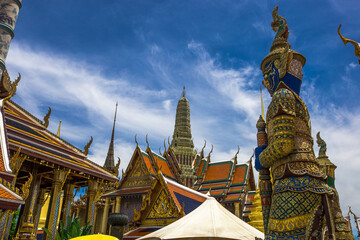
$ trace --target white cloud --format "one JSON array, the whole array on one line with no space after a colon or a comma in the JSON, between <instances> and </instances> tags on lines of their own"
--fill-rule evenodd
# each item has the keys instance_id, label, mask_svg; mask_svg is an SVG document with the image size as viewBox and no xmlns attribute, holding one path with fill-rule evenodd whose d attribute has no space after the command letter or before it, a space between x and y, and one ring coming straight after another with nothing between
<instances>
[{"instance_id":1,"label":"white cloud","mask_svg":"<svg viewBox=\"0 0 360 240\"><path fill-rule=\"evenodd\" d=\"M69 57L41 52L36 52L29 48L13 42L7 61L7 65L10 72L21 72L22 76L22 80L20 83L17 96L21 103L21 105L35 114L43 112L40 108L43 101L54 106L60 105L64 108L82 109L85 112L81 115L85 118L94 126L112 121L115 102L119 102L118 111L118 122L121 127L134 132L141 131L146 132L145 129L150 129L155 136L163 135L172 128L169 114L155 101L160 98L160 100L167 94L162 90L157 91L146 89L140 86L131 84L131 79L123 79L121 76L116 79L107 78L101 73L101 68L71 59ZM64 129L64 136L68 132ZM65 128L67 123L63 122Z\"/></svg>"}]
</instances>

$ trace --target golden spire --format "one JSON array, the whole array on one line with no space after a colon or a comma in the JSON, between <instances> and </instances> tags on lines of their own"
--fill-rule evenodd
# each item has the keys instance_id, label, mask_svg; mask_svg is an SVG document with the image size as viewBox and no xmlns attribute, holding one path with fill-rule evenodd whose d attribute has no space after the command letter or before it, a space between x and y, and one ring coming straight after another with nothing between
<instances>
[{"instance_id":1,"label":"golden spire","mask_svg":"<svg viewBox=\"0 0 360 240\"><path fill-rule=\"evenodd\" d=\"M262 95L262 88L260 85L260 89L261 101L261 106L262 118L265 119L264 112L263 98Z\"/></svg>"},{"instance_id":2,"label":"golden spire","mask_svg":"<svg viewBox=\"0 0 360 240\"><path fill-rule=\"evenodd\" d=\"M57 137L61 137L60 136L61 122L62 122L60 119L57 133Z\"/></svg>"}]
</instances>

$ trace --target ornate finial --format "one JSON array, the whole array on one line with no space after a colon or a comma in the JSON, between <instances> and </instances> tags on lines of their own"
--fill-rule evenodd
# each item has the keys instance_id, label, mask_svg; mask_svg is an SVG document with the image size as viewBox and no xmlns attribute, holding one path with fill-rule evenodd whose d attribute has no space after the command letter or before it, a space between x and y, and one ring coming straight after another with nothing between
<instances>
[{"instance_id":1,"label":"ornate finial","mask_svg":"<svg viewBox=\"0 0 360 240\"><path fill-rule=\"evenodd\" d=\"M272 30L276 32L276 36L275 37L274 42L278 40L284 41L286 42L288 38L289 34L289 30L288 28L286 19L278 14L278 6L277 6L273 9L272 13L273 21L271 22Z\"/></svg>"},{"instance_id":2,"label":"ornate finial","mask_svg":"<svg viewBox=\"0 0 360 240\"><path fill-rule=\"evenodd\" d=\"M161 147L159 147L159 154L162 155L161 151Z\"/></svg>"},{"instance_id":3,"label":"ornate finial","mask_svg":"<svg viewBox=\"0 0 360 240\"><path fill-rule=\"evenodd\" d=\"M317 137L317 141L316 141L318 145L319 148L320 146L319 153L319 157L326 157L326 152L327 148L326 147L326 143L320 136L320 131L319 131L316 136Z\"/></svg>"},{"instance_id":4,"label":"ornate finial","mask_svg":"<svg viewBox=\"0 0 360 240\"><path fill-rule=\"evenodd\" d=\"M185 92L186 94L185 89L185 84L183 87L183 97L185 97Z\"/></svg>"},{"instance_id":5,"label":"ornate finial","mask_svg":"<svg viewBox=\"0 0 360 240\"><path fill-rule=\"evenodd\" d=\"M21 166L23 162L26 158L26 155L20 155L21 151L21 147L19 147L16 153L14 154L10 160L10 167L14 175L16 176L19 171Z\"/></svg>"},{"instance_id":6,"label":"ornate finial","mask_svg":"<svg viewBox=\"0 0 360 240\"><path fill-rule=\"evenodd\" d=\"M57 133L57 137L61 137L60 136L61 122L62 122L60 119Z\"/></svg>"},{"instance_id":7,"label":"ornate finial","mask_svg":"<svg viewBox=\"0 0 360 240\"><path fill-rule=\"evenodd\" d=\"M350 43L354 45L355 49L355 56L359 57L360 59L360 43L357 42L353 40L348 39L342 36L340 32L340 29L342 25L340 24L337 31L340 37L344 44L345 46L348 43ZM360 65L360 61L359 59L359 63Z\"/></svg>"},{"instance_id":8,"label":"ornate finial","mask_svg":"<svg viewBox=\"0 0 360 240\"><path fill-rule=\"evenodd\" d=\"M117 177L119 173L119 168L121 161L119 157L118 158L118 162L117 163L114 167L114 172Z\"/></svg>"},{"instance_id":9,"label":"ornate finial","mask_svg":"<svg viewBox=\"0 0 360 240\"><path fill-rule=\"evenodd\" d=\"M239 145L238 148L238 149L235 155L235 159L239 153L240 149Z\"/></svg>"},{"instance_id":10,"label":"ornate finial","mask_svg":"<svg viewBox=\"0 0 360 240\"><path fill-rule=\"evenodd\" d=\"M146 141L148 147L149 145L148 138L148 134L146 134Z\"/></svg>"},{"instance_id":11,"label":"ornate finial","mask_svg":"<svg viewBox=\"0 0 360 240\"><path fill-rule=\"evenodd\" d=\"M206 140L204 138L204 145L202 149L202 151L205 149L206 145Z\"/></svg>"},{"instance_id":12,"label":"ornate finial","mask_svg":"<svg viewBox=\"0 0 360 240\"><path fill-rule=\"evenodd\" d=\"M0 87L0 98L4 98L5 101L9 99L16 94L17 86L19 82L21 80L21 76L20 72L19 75L17 79L13 82L11 82L10 77L8 73L6 68L4 68L3 74L1 78Z\"/></svg>"},{"instance_id":13,"label":"ornate finial","mask_svg":"<svg viewBox=\"0 0 360 240\"><path fill-rule=\"evenodd\" d=\"M135 134L135 135L135 142L138 147L137 134Z\"/></svg>"},{"instance_id":14,"label":"ornate finial","mask_svg":"<svg viewBox=\"0 0 360 240\"><path fill-rule=\"evenodd\" d=\"M29 195L30 190L30 186L32 182L33 178L32 174L29 171L29 176L28 180L24 183L21 189L22 191L21 197L22 197L24 201L26 200Z\"/></svg>"},{"instance_id":15,"label":"ornate finial","mask_svg":"<svg viewBox=\"0 0 360 240\"><path fill-rule=\"evenodd\" d=\"M91 135L91 138L87 144L86 144L84 148L84 152L83 152L87 157L87 155L89 151L89 149L93 141L93 137Z\"/></svg>"},{"instance_id":16,"label":"ornate finial","mask_svg":"<svg viewBox=\"0 0 360 240\"><path fill-rule=\"evenodd\" d=\"M125 174L124 169L122 167L122 178Z\"/></svg>"},{"instance_id":17,"label":"ornate finial","mask_svg":"<svg viewBox=\"0 0 360 240\"><path fill-rule=\"evenodd\" d=\"M213 150L213 144L210 145L212 146L210 151L208 155L209 158Z\"/></svg>"},{"instance_id":18,"label":"ornate finial","mask_svg":"<svg viewBox=\"0 0 360 240\"><path fill-rule=\"evenodd\" d=\"M170 142L170 136L168 136L168 145L170 146L171 145Z\"/></svg>"},{"instance_id":19,"label":"ornate finial","mask_svg":"<svg viewBox=\"0 0 360 240\"><path fill-rule=\"evenodd\" d=\"M43 120L43 124L45 127L46 128L47 128L49 124L49 120L51 113L51 109L52 108L48 107L49 108L47 113L44 117Z\"/></svg>"}]
</instances>

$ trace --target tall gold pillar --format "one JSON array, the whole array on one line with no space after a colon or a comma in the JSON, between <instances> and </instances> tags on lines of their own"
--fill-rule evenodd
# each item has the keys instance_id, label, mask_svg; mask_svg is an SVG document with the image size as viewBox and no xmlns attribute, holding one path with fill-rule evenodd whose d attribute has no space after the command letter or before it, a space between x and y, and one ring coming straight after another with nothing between
<instances>
[{"instance_id":1,"label":"tall gold pillar","mask_svg":"<svg viewBox=\"0 0 360 240\"><path fill-rule=\"evenodd\" d=\"M73 200L73 194L75 186L76 185L69 183L71 182L67 182L64 187L64 191L63 204L61 212L61 218L60 218L63 222L65 227L67 223L67 217L71 215L70 214L71 203Z\"/></svg>"},{"instance_id":2,"label":"tall gold pillar","mask_svg":"<svg viewBox=\"0 0 360 240\"><path fill-rule=\"evenodd\" d=\"M34 210L33 216L34 224L34 234L38 233L37 232L42 207L45 202L46 198L45 200L46 190L42 188L38 194L38 198L35 205Z\"/></svg>"},{"instance_id":3,"label":"tall gold pillar","mask_svg":"<svg viewBox=\"0 0 360 240\"><path fill-rule=\"evenodd\" d=\"M61 206L60 205L60 200L63 186L68 174L69 174L69 170L55 169L54 170L54 177L52 187L48 212L45 226L51 233L53 237L55 237L57 222L59 211ZM50 239L50 237L45 234L43 238Z\"/></svg>"},{"instance_id":4,"label":"tall gold pillar","mask_svg":"<svg viewBox=\"0 0 360 240\"><path fill-rule=\"evenodd\" d=\"M106 234L107 226L108 215L110 203L110 198L106 198L105 200L105 204L104 209L101 226L101 232L102 234Z\"/></svg>"},{"instance_id":5,"label":"tall gold pillar","mask_svg":"<svg viewBox=\"0 0 360 240\"><path fill-rule=\"evenodd\" d=\"M121 202L121 197L116 197L115 214L116 213L120 213L120 208L121 204L120 206Z\"/></svg>"},{"instance_id":6,"label":"tall gold pillar","mask_svg":"<svg viewBox=\"0 0 360 240\"><path fill-rule=\"evenodd\" d=\"M240 202L236 202L234 203L235 209L235 214L237 217L241 218L240 213Z\"/></svg>"},{"instance_id":7,"label":"tall gold pillar","mask_svg":"<svg viewBox=\"0 0 360 240\"><path fill-rule=\"evenodd\" d=\"M26 200L23 213L20 220L20 223L15 239L35 239L34 228L33 216L33 212L36 200L37 200L37 196L40 190L41 177L37 177L37 174L38 170L36 166L32 171L32 175L36 180L31 182L30 188L31 196L30 194L27 200Z\"/></svg>"},{"instance_id":8,"label":"tall gold pillar","mask_svg":"<svg viewBox=\"0 0 360 240\"><path fill-rule=\"evenodd\" d=\"M99 185L97 181L95 180L89 180L88 183L88 189L87 194L88 196L86 210L86 218L85 216L86 222L88 222L90 225L94 226L95 220L95 214L96 206L95 207L96 200L96 195Z\"/></svg>"}]
</instances>

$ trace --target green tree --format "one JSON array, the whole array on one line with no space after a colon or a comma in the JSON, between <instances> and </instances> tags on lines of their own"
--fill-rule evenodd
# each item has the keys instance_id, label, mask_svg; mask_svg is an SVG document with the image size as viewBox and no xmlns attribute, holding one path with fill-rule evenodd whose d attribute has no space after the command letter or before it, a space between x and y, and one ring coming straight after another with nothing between
<instances>
[{"instance_id":1,"label":"green tree","mask_svg":"<svg viewBox=\"0 0 360 240\"><path fill-rule=\"evenodd\" d=\"M61 240L66 240L77 237L81 236L90 235L92 231L93 226L88 223L85 223L85 225L81 227L80 224L79 219L77 216L73 221L69 215L67 218L67 223L64 229L64 224L61 220L60 222L58 231L57 231L54 239L50 231L46 228L42 228L50 238L50 239Z\"/></svg>"}]
</instances>

